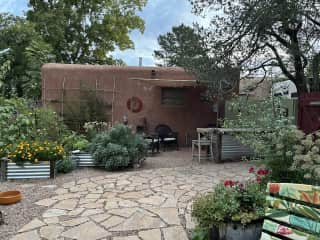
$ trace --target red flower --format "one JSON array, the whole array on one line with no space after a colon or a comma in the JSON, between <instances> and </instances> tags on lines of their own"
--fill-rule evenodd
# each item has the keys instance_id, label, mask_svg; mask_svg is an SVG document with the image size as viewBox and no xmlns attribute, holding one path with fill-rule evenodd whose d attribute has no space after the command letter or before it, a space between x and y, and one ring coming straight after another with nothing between
<instances>
[{"instance_id":1,"label":"red flower","mask_svg":"<svg viewBox=\"0 0 320 240\"><path fill-rule=\"evenodd\" d=\"M262 178L261 177L257 177L256 180L258 182L262 182Z\"/></svg>"},{"instance_id":2,"label":"red flower","mask_svg":"<svg viewBox=\"0 0 320 240\"><path fill-rule=\"evenodd\" d=\"M269 170L265 169L266 170L262 169L259 169L257 172L258 175L265 175L269 174Z\"/></svg>"},{"instance_id":3,"label":"red flower","mask_svg":"<svg viewBox=\"0 0 320 240\"><path fill-rule=\"evenodd\" d=\"M255 170L254 167L251 166L249 169L249 173L254 173Z\"/></svg>"},{"instance_id":4,"label":"red flower","mask_svg":"<svg viewBox=\"0 0 320 240\"><path fill-rule=\"evenodd\" d=\"M224 182L224 186L229 187L231 187L235 185L237 183L230 180L229 180Z\"/></svg>"}]
</instances>

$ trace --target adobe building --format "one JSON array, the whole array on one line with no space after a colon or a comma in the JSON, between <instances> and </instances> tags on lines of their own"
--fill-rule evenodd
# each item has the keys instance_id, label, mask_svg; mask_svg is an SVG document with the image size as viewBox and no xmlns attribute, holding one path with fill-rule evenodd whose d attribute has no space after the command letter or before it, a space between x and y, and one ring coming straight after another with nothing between
<instances>
[{"instance_id":1,"label":"adobe building","mask_svg":"<svg viewBox=\"0 0 320 240\"><path fill-rule=\"evenodd\" d=\"M66 114L66 103L78 102L82 100L81 89L90 89L94 91L96 97L109 104L107 121L113 122L113 123L126 121L135 128L142 125L148 133L152 133L158 124L166 124L174 131L179 132L179 143L181 146L189 144L196 135L196 128L201 127L216 126L217 107L213 104L205 100L204 95L205 89L199 87L196 81L192 75L187 73L181 68L171 67L172 68L154 67L138 67L116 66L51 64L47 64L42 67L42 101L44 105L49 105L62 114Z\"/></svg>"}]
</instances>

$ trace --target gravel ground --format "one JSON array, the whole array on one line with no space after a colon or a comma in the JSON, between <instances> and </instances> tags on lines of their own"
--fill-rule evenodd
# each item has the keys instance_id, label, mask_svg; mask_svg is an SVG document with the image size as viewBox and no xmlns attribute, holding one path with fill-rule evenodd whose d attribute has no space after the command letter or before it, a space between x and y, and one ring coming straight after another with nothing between
<instances>
[{"instance_id":1,"label":"gravel ground","mask_svg":"<svg viewBox=\"0 0 320 240\"><path fill-rule=\"evenodd\" d=\"M99 176L107 174L114 174L103 170L85 168L83 169L78 169L68 174L62 175L58 175L56 179L52 180L51 179L43 180L26 180L14 181L0 182L0 191L17 190L21 191L23 196L23 201L14 205L6 206L0 206L0 211L4 213L5 224L0 226L0 240L8 240L12 234L16 233L22 226L29 222L34 218L42 214L46 208L38 206L33 203L45 198L48 198L54 195L54 191L61 185L66 182L74 181L83 178ZM189 149L183 149L179 151L163 152L147 158L143 166L136 171L147 169L168 168L186 166L192 164L191 157L191 153Z\"/></svg>"}]
</instances>

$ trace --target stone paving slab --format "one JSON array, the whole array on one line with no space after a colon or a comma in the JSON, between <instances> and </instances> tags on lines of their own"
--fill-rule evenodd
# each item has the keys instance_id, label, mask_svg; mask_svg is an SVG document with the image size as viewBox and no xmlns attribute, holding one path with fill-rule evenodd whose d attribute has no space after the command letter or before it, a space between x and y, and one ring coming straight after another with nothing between
<instances>
[{"instance_id":1,"label":"stone paving slab","mask_svg":"<svg viewBox=\"0 0 320 240\"><path fill-rule=\"evenodd\" d=\"M67 240L71 239L88 240L187 240L195 224L191 217L192 201L198 195L210 191L216 183L227 179L240 180L248 177L248 165L244 163L233 163L231 164L212 165L204 166L200 165L184 167L128 172L113 174L105 173L105 175L65 183L56 190L56 196L38 201L35 205L48 207L45 212L20 229L18 234L11 240L25 240L50 239Z\"/></svg>"}]
</instances>

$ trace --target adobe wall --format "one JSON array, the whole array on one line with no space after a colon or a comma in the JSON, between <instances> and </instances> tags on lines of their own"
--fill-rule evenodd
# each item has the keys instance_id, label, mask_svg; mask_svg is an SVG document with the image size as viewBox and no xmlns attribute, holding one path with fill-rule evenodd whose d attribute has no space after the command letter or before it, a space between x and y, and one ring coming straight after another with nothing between
<instances>
[{"instance_id":1,"label":"adobe wall","mask_svg":"<svg viewBox=\"0 0 320 240\"><path fill-rule=\"evenodd\" d=\"M209 124L215 124L216 114L212 110L212 104L201 102L200 98L200 94L202 90L198 87L187 87L187 97L184 106L166 106L161 104L161 87L143 81L133 80L128 78L146 78L186 80L192 80L193 77L180 68L135 67L101 66L79 65L47 64L42 67L42 99L44 104L53 105L57 111L61 111L61 107L62 93L63 84L66 90L63 97L65 101L71 99L78 101L80 96L78 89L85 84L92 89L97 88L97 95L105 100L110 104L114 98L114 121L122 122L124 114L128 116L129 125L141 125L145 117L149 132L153 132L154 128L159 124L167 124L175 131L179 132L179 143L184 146L186 137L189 134L189 140L195 138L196 127L205 127ZM134 96L140 98L143 103L143 109L138 113L134 113L128 110L127 105L127 100ZM155 75L152 75L152 70L155 70Z\"/></svg>"}]
</instances>

